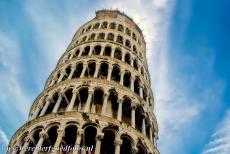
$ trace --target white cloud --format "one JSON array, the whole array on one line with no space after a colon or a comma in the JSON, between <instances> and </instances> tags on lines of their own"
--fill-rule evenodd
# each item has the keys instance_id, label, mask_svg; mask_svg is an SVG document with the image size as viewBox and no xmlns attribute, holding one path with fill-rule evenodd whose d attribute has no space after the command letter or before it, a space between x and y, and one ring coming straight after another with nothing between
<instances>
[{"instance_id":1,"label":"white cloud","mask_svg":"<svg viewBox=\"0 0 230 154\"><path fill-rule=\"evenodd\" d=\"M9 142L9 140L5 132L1 129L0 130L0 146L7 146Z\"/></svg>"},{"instance_id":2,"label":"white cloud","mask_svg":"<svg viewBox=\"0 0 230 154\"><path fill-rule=\"evenodd\" d=\"M226 115L222 122L220 123L218 128L214 134L213 133L212 138L211 140L205 147L203 154L229 154L230 152L230 111L227 111Z\"/></svg>"}]
</instances>

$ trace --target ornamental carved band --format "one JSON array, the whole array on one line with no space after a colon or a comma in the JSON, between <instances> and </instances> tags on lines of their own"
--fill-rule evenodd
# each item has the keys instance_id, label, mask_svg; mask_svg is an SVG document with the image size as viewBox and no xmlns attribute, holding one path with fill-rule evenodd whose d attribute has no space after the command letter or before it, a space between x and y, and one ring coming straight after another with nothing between
<instances>
[{"instance_id":1,"label":"ornamental carved band","mask_svg":"<svg viewBox=\"0 0 230 154\"><path fill-rule=\"evenodd\" d=\"M9 154L37 154L41 153L74 154L159 154L156 144L158 136L158 128L156 119L153 112L154 102L146 59L146 47L144 38L141 30L127 15L116 10L101 10L96 12L96 17L79 28L66 51L61 57L55 69L48 78L43 91L35 100L30 110L28 122L18 129L12 138L9 144Z\"/></svg>"}]
</instances>

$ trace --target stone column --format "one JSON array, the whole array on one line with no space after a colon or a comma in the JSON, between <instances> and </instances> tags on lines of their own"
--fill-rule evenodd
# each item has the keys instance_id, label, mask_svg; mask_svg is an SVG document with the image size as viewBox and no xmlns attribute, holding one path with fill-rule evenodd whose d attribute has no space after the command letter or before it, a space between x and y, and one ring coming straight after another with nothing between
<instances>
[{"instance_id":1,"label":"stone column","mask_svg":"<svg viewBox=\"0 0 230 154\"><path fill-rule=\"evenodd\" d=\"M73 89L72 93L72 97L70 102L66 110L67 111L71 111L73 109L74 105L77 95L77 89Z\"/></svg>"},{"instance_id":2,"label":"stone column","mask_svg":"<svg viewBox=\"0 0 230 154\"><path fill-rule=\"evenodd\" d=\"M73 152L73 154L80 154L80 150L79 149L83 134L84 134L84 130L80 129L77 131L77 138L75 144L76 147L77 145L77 150L76 148Z\"/></svg>"},{"instance_id":3,"label":"stone column","mask_svg":"<svg viewBox=\"0 0 230 154\"><path fill-rule=\"evenodd\" d=\"M86 71L87 67L88 66L86 62L84 62L83 67L83 69L81 73L80 78L83 78Z\"/></svg>"},{"instance_id":4,"label":"stone column","mask_svg":"<svg viewBox=\"0 0 230 154\"><path fill-rule=\"evenodd\" d=\"M91 46L90 45L90 50L88 55L91 56L94 48Z\"/></svg>"},{"instance_id":5,"label":"stone column","mask_svg":"<svg viewBox=\"0 0 230 154\"><path fill-rule=\"evenodd\" d=\"M120 154L120 146L121 146L123 141L120 139L116 139L115 142L115 154Z\"/></svg>"},{"instance_id":6,"label":"stone column","mask_svg":"<svg viewBox=\"0 0 230 154\"><path fill-rule=\"evenodd\" d=\"M143 115L142 124L142 132L145 136L146 134L146 129L145 122L146 114Z\"/></svg>"},{"instance_id":7,"label":"stone column","mask_svg":"<svg viewBox=\"0 0 230 154\"><path fill-rule=\"evenodd\" d=\"M131 86L130 87L133 92L134 90L134 78L131 73L131 83L130 81Z\"/></svg>"},{"instance_id":8,"label":"stone column","mask_svg":"<svg viewBox=\"0 0 230 154\"><path fill-rule=\"evenodd\" d=\"M39 137L40 137L35 149L36 150L32 153L35 154L41 153L39 151L39 150L43 143L47 135L45 131L41 131L43 132L40 132Z\"/></svg>"},{"instance_id":9,"label":"stone column","mask_svg":"<svg viewBox=\"0 0 230 154\"><path fill-rule=\"evenodd\" d=\"M143 86L144 85L140 84L139 89L139 93L141 98L143 98Z\"/></svg>"},{"instance_id":10,"label":"stone column","mask_svg":"<svg viewBox=\"0 0 230 154\"><path fill-rule=\"evenodd\" d=\"M60 147L62 140L63 136L64 138L65 132L62 128L59 128L57 132L57 137L56 141L54 145L54 148L57 149ZM58 154L60 151L61 150L55 150L55 154Z\"/></svg>"},{"instance_id":11,"label":"stone column","mask_svg":"<svg viewBox=\"0 0 230 154\"><path fill-rule=\"evenodd\" d=\"M116 47L113 46L112 49L111 54L111 58L114 58L114 54Z\"/></svg>"},{"instance_id":12,"label":"stone column","mask_svg":"<svg viewBox=\"0 0 230 154\"><path fill-rule=\"evenodd\" d=\"M98 133L96 139L96 145L95 150L95 154L100 154L101 144L101 140L103 139L104 133Z\"/></svg>"},{"instance_id":13,"label":"stone column","mask_svg":"<svg viewBox=\"0 0 230 154\"><path fill-rule=\"evenodd\" d=\"M104 52L105 46L102 46L100 54L100 56L102 56Z\"/></svg>"},{"instance_id":14,"label":"stone column","mask_svg":"<svg viewBox=\"0 0 230 154\"><path fill-rule=\"evenodd\" d=\"M152 126L149 127L150 140L153 144L152 130Z\"/></svg>"},{"instance_id":15,"label":"stone column","mask_svg":"<svg viewBox=\"0 0 230 154\"><path fill-rule=\"evenodd\" d=\"M50 104L50 98L49 98L45 100L47 101L46 102L40 114L40 116L43 116L47 110Z\"/></svg>"},{"instance_id":16,"label":"stone column","mask_svg":"<svg viewBox=\"0 0 230 154\"><path fill-rule=\"evenodd\" d=\"M84 112L90 112L90 107L93 93L94 92L93 89L89 89L87 101L84 109Z\"/></svg>"},{"instance_id":17,"label":"stone column","mask_svg":"<svg viewBox=\"0 0 230 154\"><path fill-rule=\"evenodd\" d=\"M29 119L31 120L35 119L38 115L41 108L40 106L37 106L35 112L33 113L31 118Z\"/></svg>"},{"instance_id":18,"label":"stone column","mask_svg":"<svg viewBox=\"0 0 230 154\"><path fill-rule=\"evenodd\" d=\"M107 104L109 95L110 94L106 91L104 94L103 103L101 114L101 115L105 115L106 113Z\"/></svg>"},{"instance_id":19,"label":"stone column","mask_svg":"<svg viewBox=\"0 0 230 154\"><path fill-rule=\"evenodd\" d=\"M133 68L134 65L134 58L132 56L130 59L130 63Z\"/></svg>"},{"instance_id":20,"label":"stone column","mask_svg":"<svg viewBox=\"0 0 230 154\"><path fill-rule=\"evenodd\" d=\"M132 153L133 154L137 154L138 153L138 149L135 144L132 148L131 154Z\"/></svg>"},{"instance_id":21,"label":"stone column","mask_svg":"<svg viewBox=\"0 0 230 154\"><path fill-rule=\"evenodd\" d=\"M111 80L111 76L113 67L112 64L110 64L108 69L108 73L107 78L108 81Z\"/></svg>"},{"instance_id":22,"label":"stone column","mask_svg":"<svg viewBox=\"0 0 230 154\"><path fill-rule=\"evenodd\" d=\"M132 104L131 107L132 111L131 112L131 124L134 129L135 127L135 114L136 104Z\"/></svg>"},{"instance_id":23,"label":"stone column","mask_svg":"<svg viewBox=\"0 0 230 154\"><path fill-rule=\"evenodd\" d=\"M125 59L125 53L124 52L120 53L122 54L122 60L124 63Z\"/></svg>"},{"instance_id":24,"label":"stone column","mask_svg":"<svg viewBox=\"0 0 230 154\"><path fill-rule=\"evenodd\" d=\"M68 79L71 79L74 73L75 69L76 66L74 65L72 66L71 67L71 71L68 77Z\"/></svg>"},{"instance_id":25,"label":"stone column","mask_svg":"<svg viewBox=\"0 0 230 154\"><path fill-rule=\"evenodd\" d=\"M63 81L62 80L63 78L65 74L65 73L64 69L62 72L61 70L61 74L57 82Z\"/></svg>"},{"instance_id":26,"label":"stone column","mask_svg":"<svg viewBox=\"0 0 230 154\"><path fill-rule=\"evenodd\" d=\"M49 86L52 86L55 82L56 78L54 76Z\"/></svg>"},{"instance_id":27,"label":"stone column","mask_svg":"<svg viewBox=\"0 0 230 154\"><path fill-rule=\"evenodd\" d=\"M55 113L57 112L63 98L62 94L63 95L64 94L60 93L57 101L54 107L52 112Z\"/></svg>"},{"instance_id":28,"label":"stone column","mask_svg":"<svg viewBox=\"0 0 230 154\"><path fill-rule=\"evenodd\" d=\"M22 151L21 149L20 154L25 154L27 152L26 148L28 147L30 142L30 139L27 135L25 142L22 147Z\"/></svg>"},{"instance_id":29,"label":"stone column","mask_svg":"<svg viewBox=\"0 0 230 154\"><path fill-rule=\"evenodd\" d=\"M79 49L80 51L78 57L81 57L83 50L84 49Z\"/></svg>"},{"instance_id":30,"label":"stone column","mask_svg":"<svg viewBox=\"0 0 230 154\"><path fill-rule=\"evenodd\" d=\"M120 85L123 85L124 79L125 70L124 72L123 68L120 72Z\"/></svg>"},{"instance_id":31,"label":"stone column","mask_svg":"<svg viewBox=\"0 0 230 154\"><path fill-rule=\"evenodd\" d=\"M97 78L98 76L100 65L100 63L98 62L96 62L96 68L94 74L94 78Z\"/></svg>"},{"instance_id":32,"label":"stone column","mask_svg":"<svg viewBox=\"0 0 230 154\"><path fill-rule=\"evenodd\" d=\"M118 107L117 120L122 121L122 109L123 99L119 99L118 102L119 106Z\"/></svg>"}]
</instances>

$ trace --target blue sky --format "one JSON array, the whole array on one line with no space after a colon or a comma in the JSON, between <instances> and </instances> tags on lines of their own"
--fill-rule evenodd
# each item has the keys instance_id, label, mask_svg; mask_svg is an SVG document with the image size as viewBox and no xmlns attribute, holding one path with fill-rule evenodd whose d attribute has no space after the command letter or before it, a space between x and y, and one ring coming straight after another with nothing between
<instances>
[{"instance_id":1,"label":"blue sky","mask_svg":"<svg viewBox=\"0 0 230 154\"><path fill-rule=\"evenodd\" d=\"M95 16L95 11L104 8L120 9L134 19L143 31L147 44L147 56L153 91L155 96L155 111L159 125L159 135L158 146L161 154L230 154L230 87L229 83L230 77L230 29L229 11L230 3L226 0L211 0L207 1L193 0L125 0L114 1L110 0L80 0L76 1L72 0L39 0L35 1L29 0L0 0L0 106L0 146L5 146L13 134L27 119L29 109L34 100L42 90L48 76L54 68L58 59L65 50L73 35L79 26Z\"/></svg>"}]
</instances>

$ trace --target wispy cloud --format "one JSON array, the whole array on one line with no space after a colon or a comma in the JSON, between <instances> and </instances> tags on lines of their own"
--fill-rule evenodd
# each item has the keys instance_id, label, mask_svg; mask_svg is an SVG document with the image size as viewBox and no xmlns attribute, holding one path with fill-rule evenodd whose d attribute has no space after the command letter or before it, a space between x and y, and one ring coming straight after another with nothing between
<instances>
[{"instance_id":1,"label":"wispy cloud","mask_svg":"<svg viewBox=\"0 0 230 154\"><path fill-rule=\"evenodd\" d=\"M9 139L6 134L1 128L0 130L0 146L3 146L1 147L6 146L7 146L9 142Z\"/></svg>"},{"instance_id":2,"label":"wispy cloud","mask_svg":"<svg viewBox=\"0 0 230 154\"><path fill-rule=\"evenodd\" d=\"M230 110L228 111L227 111L226 115L222 122L220 123L218 128L217 129L215 133L213 133L211 141L206 145L204 150L202 154L229 154L230 152Z\"/></svg>"}]
</instances>

